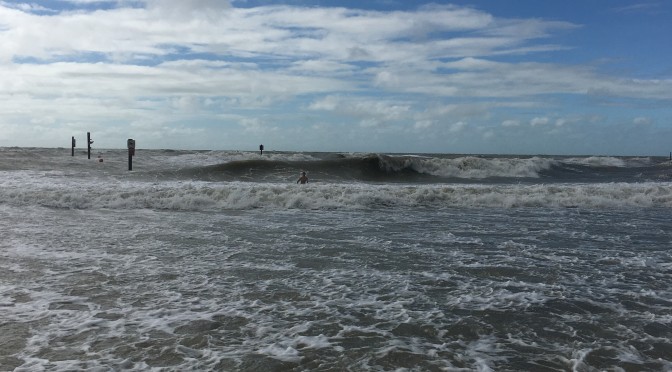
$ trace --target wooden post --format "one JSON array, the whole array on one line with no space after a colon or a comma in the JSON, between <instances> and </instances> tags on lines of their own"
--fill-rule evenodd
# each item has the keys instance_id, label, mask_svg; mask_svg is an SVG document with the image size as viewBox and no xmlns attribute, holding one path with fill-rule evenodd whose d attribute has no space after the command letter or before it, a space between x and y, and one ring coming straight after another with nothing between
<instances>
[{"instance_id":1,"label":"wooden post","mask_svg":"<svg viewBox=\"0 0 672 372\"><path fill-rule=\"evenodd\" d=\"M71 156L75 157L74 156L76 144L76 141L74 137L75 136L72 136L71 145L72 149L71 147Z\"/></svg>"},{"instance_id":2,"label":"wooden post","mask_svg":"<svg viewBox=\"0 0 672 372\"><path fill-rule=\"evenodd\" d=\"M91 139L90 132L87 132L87 141L88 155L88 159L92 158L91 157L91 144L94 142Z\"/></svg>"},{"instance_id":3,"label":"wooden post","mask_svg":"<svg viewBox=\"0 0 672 372\"><path fill-rule=\"evenodd\" d=\"M132 159L135 154L135 140L133 139L129 139L127 140L128 154L128 170L132 172Z\"/></svg>"}]
</instances>

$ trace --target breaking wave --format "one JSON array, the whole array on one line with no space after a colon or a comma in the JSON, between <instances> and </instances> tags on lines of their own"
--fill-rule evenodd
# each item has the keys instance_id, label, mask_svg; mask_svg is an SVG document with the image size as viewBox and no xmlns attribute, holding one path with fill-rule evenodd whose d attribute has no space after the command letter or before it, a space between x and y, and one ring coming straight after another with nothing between
<instances>
[{"instance_id":1,"label":"breaking wave","mask_svg":"<svg viewBox=\"0 0 672 372\"><path fill-rule=\"evenodd\" d=\"M525 185L417 185L327 184L297 185L238 182L223 183L195 182L166 182L158 184L132 182L105 186L101 184L81 184L75 188L71 185L46 185L36 188L6 187L0 188L0 202L19 206L36 205L57 208L82 209L141 209L192 210L241 210L261 208L278 209L353 209L399 207L423 207L432 208L477 207L513 208L518 207L576 207L599 208L640 207L672 207L672 183L549 184Z\"/></svg>"}]
</instances>

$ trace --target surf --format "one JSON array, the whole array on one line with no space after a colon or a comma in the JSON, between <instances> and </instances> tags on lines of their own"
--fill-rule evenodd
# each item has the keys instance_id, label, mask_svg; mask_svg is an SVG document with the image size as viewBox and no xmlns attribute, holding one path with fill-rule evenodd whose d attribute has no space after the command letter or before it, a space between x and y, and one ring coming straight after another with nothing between
<instances>
[{"instance_id":1,"label":"surf","mask_svg":"<svg viewBox=\"0 0 672 372\"><path fill-rule=\"evenodd\" d=\"M43 206L53 208L80 209L139 209L216 211L221 210L276 209L314 209L337 210L377 208L432 208L439 209L460 207L497 208L547 208L570 207L593 208L672 208L672 183L541 184L525 185L451 184L429 184L423 185L403 184L315 183L299 186L294 183L224 182L184 181L145 182L129 181L111 183L94 180L81 180L75 186L63 179L52 178L49 183L26 183L18 179L0 181L0 203L18 206Z\"/></svg>"}]
</instances>

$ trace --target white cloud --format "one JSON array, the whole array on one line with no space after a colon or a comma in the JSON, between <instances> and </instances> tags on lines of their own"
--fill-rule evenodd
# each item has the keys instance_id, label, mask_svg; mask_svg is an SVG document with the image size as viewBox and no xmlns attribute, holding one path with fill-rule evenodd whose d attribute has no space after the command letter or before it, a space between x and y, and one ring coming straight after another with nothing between
<instances>
[{"instance_id":1,"label":"white cloud","mask_svg":"<svg viewBox=\"0 0 672 372\"><path fill-rule=\"evenodd\" d=\"M501 123L501 125L504 127L516 127L520 125L520 122L517 120L506 120Z\"/></svg>"},{"instance_id":2,"label":"white cloud","mask_svg":"<svg viewBox=\"0 0 672 372\"><path fill-rule=\"evenodd\" d=\"M432 121L426 120L421 120L423 121L418 121L414 123L414 128L418 130L421 130L426 129L432 127L434 123Z\"/></svg>"},{"instance_id":3,"label":"white cloud","mask_svg":"<svg viewBox=\"0 0 672 372\"><path fill-rule=\"evenodd\" d=\"M651 124L652 120L650 118L644 117L638 117L633 120L634 125L643 126Z\"/></svg>"},{"instance_id":4,"label":"white cloud","mask_svg":"<svg viewBox=\"0 0 672 372\"><path fill-rule=\"evenodd\" d=\"M631 5L624 6L618 7L613 9L614 12L621 13L638 13L653 14L653 15L665 13L664 7L662 2L658 1L650 1L648 2L641 2Z\"/></svg>"},{"instance_id":5,"label":"white cloud","mask_svg":"<svg viewBox=\"0 0 672 372\"><path fill-rule=\"evenodd\" d=\"M20 10L24 12L49 12L52 10L45 7L37 4L21 3L5 1L0 1L0 6L7 7L7 8L16 9Z\"/></svg>"},{"instance_id":6,"label":"white cloud","mask_svg":"<svg viewBox=\"0 0 672 372\"><path fill-rule=\"evenodd\" d=\"M240 125L243 126L245 131L252 132L263 133L267 124L259 118L241 118L239 121Z\"/></svg>"},{"instance_id":7,"label":"white cloud","mask_svg":"<svg viewBox=\"0 0 672 372\"><path fill-rule=\"evenodd\" d=\"M308 108L311 110L320 110L336 112L339 114L357 118L364 118L365 126L372 126L374 122L393 121L402 120L408 118L412 111L409 104L402 102L389 101L383 100L359 99L351 97L331 96L327 96L310 104Z\"/></svg>"},{"instance_id":8,"label":"white cloud","mask_svg":"<svg viewBox=\"0 0 672 372\"><path fill-rule=\"evenodd\" d=\"M321 99L310 104L309 109L313 110L317 110L334 111L341 103L341 98L336 96L328 96Z\"/></svg>"},{"instance_id":9,"label":"white cloud","mask_svg":"<svg viewBox=\"0 0 672 372\"><path fill-rule=\"evenodd\" d=\"M228 0L145 0L147 9L164 11L188 13L192 11L206 12L210 12L224 9L228 9L232 6Z\"/></svg>"},{"instance_id":10,"label":"white cloud","mask_svg":"<svg viewBox=\"0 0 672 372\"><path fill-rule=\"evenodd\" d=\"M341 63L335 61L310 59L312 60L300 61L294 62L289 69L291 71L295 71L299 73L336 75L340 76L347 75L351 75L355 69L355 67L349 64Z\"/></svg>"},{"instance_id":11,"label":"white cloud","mask_svg":"<svg viewBox=\"0 0 672 372\"><path fill-rule=\"evenodd\" d=\"M410 69L406 65L392 66L370 70L376 74L376 83L385 88L403 92L452 97L491 97L495 98L526 97L555 94L592 95L639 98L644 99L672 99L672 80L650 80L617 78L600 75L591 68L576 66L567 66L539 63L513 63L495 62L471 58L443 64L449 72L444 74L438 74L432 69Z\"/></svg>"},{"instance_id":12,"label":"white cloud","mask_svg":"<svg viewBox=\"0 0 672 372\"><path fill-rule=\"evenodd\" d=\"M482 58L508 52L520 53L522 47L532 39L547 37L549 30L573 28L573 24L535 20L496 20L488 14L471 9L452 6L425 7L413 12L381 12L350 10L343 8L299 8L280 6L247 9L232 8L227 1L205 0L149 0L147 10L139 8L119 8L86 13L82 12L40 16L0 7L0 19L5 19L8 29L0 34L0 60L7 62L17 57L31 57L48 60L86 57L124 63L190 52L239 57L263 56L288 58L286 72L294 74L348 74L360 79L372 76L373 87L381 87L391 91L452 97L520 97L543 94L596 94L643 98L672 99L672 80L628 80L601 76L588 68L535 63L511 63L495 62ZM472 30L478 33L438 38L427 37L429 32ZM384 67L356 71L350 62L363 61L386 63ZM154 15L159 10L189 15L186 21ZM441 64L437 58L465 58ZM457 71L453 73L437 73L437 67ZM420 33L424 37L412 39Z\"/></svg>"},{"instance_id":13,"label":"white cloud","mask_svg":"<svg viewBox=\"0 0 672 372\"><path fill-rule=\"evenodd\" d=\"M467 124L464 122L460 121L452 124L449 126L449 132L454 133L460 132L463 131Z\"/></svg>"},{"instance_id":14,"label":"white cloud","mask_svg":"<svg viewBox=\"0 0 672 372\"><path fill-rule=\"evenodd\" d=\"M549 121L550 120L546 117L536 117L530 120L530 125L534 127L537 126L541 126L546 125Z\"/></svg>"},{"instance_id":15,"label":"white cloud","mask_svg":"<svg viewBox=\"0 0 672 372\"><path fill-rule=\"evenodd\" d=\"M301 8L285 6L264 7L248 9L230 7L229 2L216 0L147 0L147 8L117 8L86 13L81 12L56 14L52 16L38 16L0 7L0 17L14 20L9 23L10 31L2 41L16 40L16 44L4 53L13 56L29 56L45 58L92 52L161 55L171 52L168 46L179 46L204 52L234 55L284 55L303 59L319 57L334 61L408 61L442 57L483 56L503 52L506 48L523 44L535 35L529 32L509 32L510 36L492 35L466 37L461 35L444 38L428 37L431 33L488 30L493 25L493 16L473 9L450 6L425 7L417 11L401 12L382 12L333 8ZM538 27L544 28L546 23L537 20Z\"/></svg>"},{"instance_id":16,"label":"white cloud","mask_svg":"<svg viewBox=\"0 0 672 372\"><path fill-rule=\"evenodd\" d=\"M359 125L363 128L373 128L381 126L383 123L379 120L372 118L368 118L360 121Z\"/></svg>"},{"instance_id":17,"label":"white cloud","mask_svg":"<svg viewBox=\"0 0 672 372\"><path fill-rule=\"evenodd\" d=\"M171 103L174 108L179 111L192 113L197 112L204 107L204 106L199 99L191 96L182 96L176 97L171 99Z\"/></svg>"}]
</instances>

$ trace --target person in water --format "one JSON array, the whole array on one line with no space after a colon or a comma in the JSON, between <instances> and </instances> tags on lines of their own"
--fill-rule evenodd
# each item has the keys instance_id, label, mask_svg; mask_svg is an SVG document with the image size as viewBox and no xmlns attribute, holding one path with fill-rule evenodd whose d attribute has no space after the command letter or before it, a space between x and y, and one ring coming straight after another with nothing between
<instances>
[{"instance_id":1,"label":"person in water","mask_svg":"<svg viewBox=\"0 0 672 372\"><path fill-rule=\"evenodd\" d=\"M306 184L308 182L308 178L305 171L301 172L301 177L297 180L297 183L304 184Z\"/></svg>"}]
</instances>

